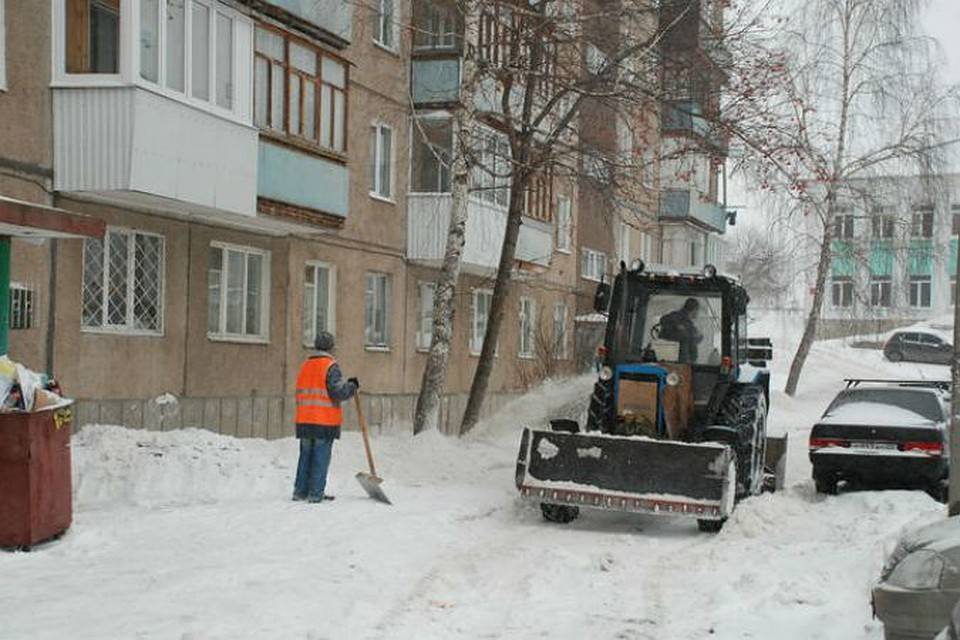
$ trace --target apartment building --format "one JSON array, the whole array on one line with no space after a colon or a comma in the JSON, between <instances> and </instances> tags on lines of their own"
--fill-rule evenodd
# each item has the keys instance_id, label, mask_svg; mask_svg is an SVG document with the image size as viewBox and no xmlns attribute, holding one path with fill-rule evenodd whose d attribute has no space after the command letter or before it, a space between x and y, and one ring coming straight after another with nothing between
<instances>
[{"instance_id":1,"label":"apartment building","mask_svg":"<svg viewBox=\"0 0 960 640\"><path fill-rule=\"evenodd\" d=\"M847 184L839 201L833 229L832 258L823 313L823 332L828 335L848 334L866 330L882 330L922 320L952 315L956 292L957 239L960 232L960 175L938 176L894 176L860 180Z\"/></svg>"}]
</instances>

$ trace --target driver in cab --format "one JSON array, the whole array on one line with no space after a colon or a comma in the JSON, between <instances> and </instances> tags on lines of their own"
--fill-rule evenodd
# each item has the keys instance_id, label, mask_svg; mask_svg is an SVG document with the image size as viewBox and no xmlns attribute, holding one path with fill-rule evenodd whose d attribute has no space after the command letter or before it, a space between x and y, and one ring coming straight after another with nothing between
<instances>
[{"instance_id":1,"label":"driver in cab","mask_svg":"<svg viewBox=\"0 0 960 640\"><path fill-rule=\"evenodd\" d=\"M681 308L662 316L660 323L661 327L660 334L660 339L679 342L679 363L695 363L698 359L698 345L703 341L703 335L696 325L696 320L699 314L700 304L696 298L688 298Z\"/></svg>"}]
</instances>

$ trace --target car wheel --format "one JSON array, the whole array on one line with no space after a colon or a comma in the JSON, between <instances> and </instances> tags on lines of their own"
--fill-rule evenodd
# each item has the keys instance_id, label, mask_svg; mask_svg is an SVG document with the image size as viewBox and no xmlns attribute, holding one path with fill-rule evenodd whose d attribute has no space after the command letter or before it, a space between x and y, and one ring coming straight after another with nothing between
<instances>
[{"instance_id":1,"label":"car wheel","mask_svg":"<svg viewBox=\"0 0 960 640\"><path fill-rule=\"evenodd\" d=\"M697 522L699 531L707 533L718 533L722 528L726 520L725 518L718 520L714 520L698 519Z\"/></svg>"},{"instance_id":2,"label":"car wheel","mask_svg":"<svg viewBox=\"0 0 960 640\"><path fill-rule=\"evenodd\" d=\"M887 354L887 359L892 362L901 362L903 359L903 354L898 351L892 351Z\"/></svg>"},{"instance_id":3,"label":"car wheel","mask_svg":"<svg viewBox=\"0 0 960 640\"><path fill-rule=\"evenodd\" d=\"M548 521L561 524L567 524L575 520L579 517L579 508L574 506L558 505L542 503L540 505L543 518Z\"/></svg>"},{"instance_id":4,"label":"car wheel","mask_svg":"<svg viewBox=\"0 0 960 640\"><path fill-rule=\"evenodd\" d=\"M835 475L823 475L814 477L816 492L820 494L833 495L837 495L838 491L838 480Z\"/></svg>"},{"instance_id":5,"label":"car wheel","mask_svg":"<svg viewBox=\"0 0 960 640\"><path fill-rule=\"evenodd\" d=\"M935 500L944 504L948 503L949 486L946 481L938 481L930 486L927 490L927 493Z\"/></svg>"}]
</instances>

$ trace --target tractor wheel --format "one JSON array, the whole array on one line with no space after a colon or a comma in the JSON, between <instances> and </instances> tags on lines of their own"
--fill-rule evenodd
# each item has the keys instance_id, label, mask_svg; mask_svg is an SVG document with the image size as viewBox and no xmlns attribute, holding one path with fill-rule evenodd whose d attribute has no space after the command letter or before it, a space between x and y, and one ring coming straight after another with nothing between
<instances>
[{"instance_id":1,"label":"tractor wheel","mask_svg":"<svg viewBox=\"0 0 960 640\"><path fill-rule=\"evenodd\" d=\"M597 381L594 386L589 405L586 429L588 431L596 431L607 432L609 427L614 422L613 417L614 405L612 387L611 382Z\"/></svg>"},{"instance_id":2,"label":"tractor wheel","mask_svg":"<svg viewBox=\"0 0 960 640\"><path fill-rule=\"evenodd\" d=\"M562 524L567 524L575 520L579 517L579 508L575 506L558 505L545 503L540 504L542 514L544 519L551 522Z\"/></svg>"},{"instance_id":3,"label":"tractor wheel","mask_svg":"<svg viewBox=\"0 0 960 640\"><path fill-rule=\"evenodd\" d=\"M698 519L697 522L699 531L707 533L718 533L722 528L727 519L715 520Z\"/></svg>"},{"instance_id":4,"label":"tractor wheel","mask_svg":"<svg viewBox=\"0 0 960 640\"><path fill-rule=\"evenodd\" d=\"M737 475L738 479L737 494L738 499L751 495L759 495L763 489L766 442L766 422L767 416L766 397L761 387L752 385L739 385L732 388L718 411L718 421L726 426L735 428L738 435L736 442L728 443L733 446L738 462Z\"/></svg>"}]
</instances>

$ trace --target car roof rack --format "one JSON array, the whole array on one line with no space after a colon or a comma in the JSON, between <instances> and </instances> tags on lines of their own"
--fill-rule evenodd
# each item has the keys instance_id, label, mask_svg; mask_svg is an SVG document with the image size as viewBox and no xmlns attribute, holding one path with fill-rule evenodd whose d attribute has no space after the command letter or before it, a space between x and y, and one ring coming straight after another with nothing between
<instances>
[{"instance_id":1,"label":"car roof rack","mask_svg":"<svg viewBox=\"0 0 960 640\"><path fill-rule=\"evenodd\" d=\"M881 384L892 385L903 387L933 388L943 391L948 391L951 387L951 381L947 380L921 380L875 379L845 378L844 380L847 389L858 387L862 384Z\"/></svg>"}]
</instances>

